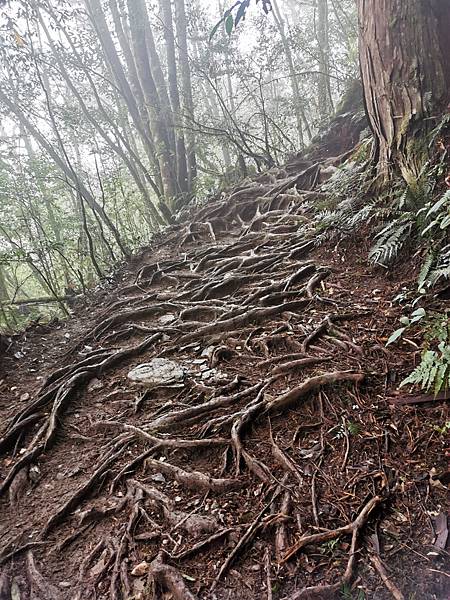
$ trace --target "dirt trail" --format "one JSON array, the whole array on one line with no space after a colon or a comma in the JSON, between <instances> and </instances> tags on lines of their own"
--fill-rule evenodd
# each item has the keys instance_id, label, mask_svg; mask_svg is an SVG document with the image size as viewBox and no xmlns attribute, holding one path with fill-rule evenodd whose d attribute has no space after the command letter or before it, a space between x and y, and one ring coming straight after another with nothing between
<instances>
[{"instance_id":1,"label":"dirt trail","mask_svg":"<svg viewBox=\"0 0 450 600\"><path fill-rule=\"evenodd\" d=\"M39 341L48 349L30 371L30 360L5 360L1 411L5 424L1 438L0 599L178 599L423 598L448 599L448 551L435 545L446 514L448 488L429 474L445 469L444 438L435 426L448 421L447 404L406 407L389 403L397 382L411 362L412 348L391 352L384 347L399 312L390 302L407 278L394 281L365 267L363 243L338 250L315 249L308 237L310 206L321 167L308 164L304 170L269 174L197 210L188 223L172 227L128 269L106 305L90 307L81 318ZM156 358L172 361L171 380L147 388L128 379L129 371ZM36 377L47 376L39 390Z\"/></svg>"}]
</instances>

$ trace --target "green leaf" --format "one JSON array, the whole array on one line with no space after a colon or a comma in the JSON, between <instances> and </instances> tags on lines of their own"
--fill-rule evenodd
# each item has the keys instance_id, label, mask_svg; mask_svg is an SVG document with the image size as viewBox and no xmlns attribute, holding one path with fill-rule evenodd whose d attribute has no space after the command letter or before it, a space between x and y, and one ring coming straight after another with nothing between
<instances>
[{"instance_id":1,"label":"green leaf","mask_svg":"<svg viewBox=\"0 0 450 600\"><path fill-rule=\"evenodd\" d=\"M224 19L222 18L213 28L209 36L209 41L211 41L214 36L217 32L222 23L223 23Z\"/></svg>"},{"instance_id":2,"label":"green leaf","mask_svg":"<svg viewBox=\"0 0 450 600\"><path fill-rule=\"evenodd\" d=\"M405 331L406 327L402 327L393 332L389 338L386 344L386 346L387 346L393 343L399 339L403 333Z\"/></svg>"},{"instance_id":3,"label":"green leaf","mask_svg":"<svg viewBox=\"0 0 450 600\"><path fill-rule=\"evenodd\" d=\"M399 320L402 325L408 326L410 323L410 319L408 317L404 316L399 319Z\"/></svg>"},{"instance_id":4,"label":"green leaf","mask_svg":"<svg viewBox=\"0 0 450 600\"><path fill-rule=\"evenodd\" d=\"M422 289L427 279L434 261L434 253L431 251L429 251L423 263L418 279L418 287L419 291Z\"/></svg>"},{"instance_id":5,"label":"green leaf","mask_svg":"<svg viewBox=\"0 0 450 600\"><path fill-rule=\"evenodd\" d=\"M448 364L443 364L438 367L437 377L435 377L434 386L434 391L435 397L440 392L443 386L448 384Z\"/></svg>"},{"instance_id":6,"label":"green leaf","mask_svg":"<svg viewBox=\"0 0 450 600\"><path fill-rule=\"evenodd\" d=\"M411 323L415 323L419 321L426 316L426 312L425 309L421 308L419 308L412 313L411 317Z\"/></svg>"},{"instance_id":7,"label":"green leaf","mask_svg":"<svg viewBox=\"0 0 450 600\"><path fill-rule=\"evenodd\" d=\"M228 15L225 20L225 27L226 33L230 36L233 30L234 24L234 19L232 15Z\"/></svg>"},{"instance_id":8,"label":"green leaf","mask_svg":"<svg viewBox=\"0 0 450 600\"><path fill-rule=\"evenodd\" d=\"M424 235L434 227L439 224L439 220L437 219L433 221L430 224L422 230L421 234L422 236Z\"/></svg>"},{"instance_id":9,"label":"green leaf","mask_svg":"<svg viewBox=\"0 0 450 600\"><path fill-rule=\"evenodd\" d=\"M432 214L437 212L450 200L450 196L449 192L446 192L439 201L432 205L427 214L427 218L428 217Z\"/></svg>"}]
</instances>

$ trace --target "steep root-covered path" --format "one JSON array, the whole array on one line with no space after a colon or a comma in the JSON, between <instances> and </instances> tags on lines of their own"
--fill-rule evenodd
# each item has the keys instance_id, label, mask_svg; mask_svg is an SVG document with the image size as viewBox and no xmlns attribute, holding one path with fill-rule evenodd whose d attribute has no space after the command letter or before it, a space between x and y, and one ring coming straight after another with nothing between
<instances>
[{"instance_id":1,"label":"steep root-covered path","mask_svg":"<svg viewBox=\"0 0 450 600\"><path fill-rule=\"evenodd\" d=\"M365 268L355 248L345 256L339 251L316 250L310 238L309 203L314 200L321 167L314 165L297 174L271 174L197 210L188 224L174 226L140 258L135 273L130 270L108 303L93 309L76 341L69 322L70 351L38 372L46 377L41 389L34 389L29 374L10 373L3 382L1 452L0 597L24 600L167 598L181 599L420 598L446 598L445 548L436 547L448 490L429 474L441 468L444 455L442 435L433 427L447 418L445 405L419 410L389 403L407 354L390 354L384 346L398 313L390 303L397 285ZM128 373L143 364L164 367L151 385L130 380Z\"/></svg>"}]
</instances>

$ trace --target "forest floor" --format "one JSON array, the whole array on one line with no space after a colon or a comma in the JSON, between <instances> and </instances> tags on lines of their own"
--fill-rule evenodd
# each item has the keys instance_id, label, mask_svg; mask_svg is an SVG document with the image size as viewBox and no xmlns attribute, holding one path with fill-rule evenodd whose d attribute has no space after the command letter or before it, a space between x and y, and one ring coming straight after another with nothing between
<instances>
[{"instance_id":1,"label":"forest floor","mask_svg":"<svg viewBox=\"0 0 450 600\"><path fill-rule=\"evenodd\" d=\"M113 287L98 294L65 323L34 327L19 337L1 363L0 384L2 436L0 440L0 599L26 600L159 598L236 600L322 598L448 600L450 589L448 542L448 458L442 426L449 421L448 402L398 393L397 386L419 355L414 339L386 348L386 340L397 325L401 310L392 298L415 285L415 266L412 262L386 272L367 266L367 240L363 236L318 248L305 237L310 218L307 204L315 198L303 169L298 177L294 170L266 176L192 211L183 224L172 226L120 272ZM129 379L129 371L156 358L172 361L158 384L144 386Z\"/></svg>"}]
</instances>

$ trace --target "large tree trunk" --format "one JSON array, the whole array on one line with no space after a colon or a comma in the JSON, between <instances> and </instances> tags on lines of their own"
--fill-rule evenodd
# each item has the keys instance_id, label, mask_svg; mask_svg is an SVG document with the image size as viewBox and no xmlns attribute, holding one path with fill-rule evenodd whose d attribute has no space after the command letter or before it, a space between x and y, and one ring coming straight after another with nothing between
<instances>
[{"instance_id":1,"label":"large tree trunk","mask_svg":"<svg viewBox=\"0 0 450 600\"><path fill-rule=\"evenodd\" d=\"M450 96L450 0L359 0L360 46L361 69L367 113L376 141L376 155L379 174L384 177L388 176L392 169L400 169L407 181L417 176L427 157L426 134L438 123L448 106Z\"/></svg>"}]
</instances>

